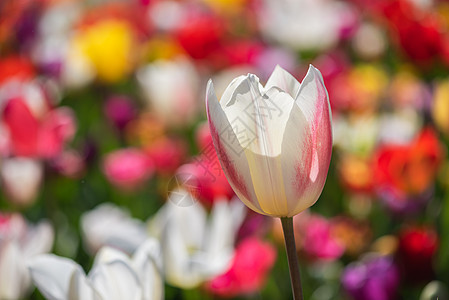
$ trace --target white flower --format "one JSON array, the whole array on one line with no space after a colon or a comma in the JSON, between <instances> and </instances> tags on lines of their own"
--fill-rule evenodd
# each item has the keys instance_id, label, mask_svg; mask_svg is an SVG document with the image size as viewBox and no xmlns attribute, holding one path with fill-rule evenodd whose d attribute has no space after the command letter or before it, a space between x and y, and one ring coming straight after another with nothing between
<instances>
[{"instance_id":1,"label":"white flower","mask_svg":"<svg viewBox=\"0 0 449 300\"><path fill-rule=\"evenodd\" d=\"M336 1L324 0L265 0L259 16L259 21L262 31L267 37L276 41L295 50L322 50L332 47L338 40L348 5Z\"/></svg>"},{"instance_id":2,"label":"white flower","mask_svg":"<svg viewBox=\"0 0 449 300\"><path fill-rule=\"evenodd\" d=\"M138 81L142 89L144 98L149 106L163 122L169 125L178 126L188 123L193 120L199 109L198 86L199 80L197 72L193 64L184 58L179 58L172 61L159 60L143 67L138 71L137 75Z\"/></svg>"},{"instance_id":3,"label":"white flower","mask_svg":"<svg viewBox=\"0 0 449 300\"><path fill-rule=\"evenodd\" d=\"M160 249L156 240L148 240L139 248L131 259L123 253L108 247L102 248L96 258L92 269L87 277L79 265L69 259L50 254L39 256L30 261L29 266L33 282L45 297L50 300L128 300L145 300L164 299L163 283L160 276Z\"/></svg>"},{"instance_id":4,"label":"white flower","mask_svg":"<svg viewBox=\"0 0 449 300\"><path fill-rule=\"evenodd\" d=\"M258 78L253 74L237 77L231 82L219 101L215 94L212 81L209 82L206 94L206 107L212 139L223 170L229 183L239 198L251 209L258 213L276 217L291 217L313 205L319 197L326 181L332 150L332 133L330 105L326 89L320 72L312 66L301 83L281 67L277 66L264 87L260 83Z\"/></svg>"},{"instance_id":5,"label":"white flower","mask_svg":"<svg viewBox=\"0 0 449 300\"><path fill-rule=\"evenodd\" d=\"M29 294L31 286L31 281L29 272L27 268L27 261L37 255L50 251L53 244L53 239L54 235L52 227L45 221L40 222L37 226L28 226L22 216L17 214L11 215L0 215L0 299L11 300L24 298Z\"/></svg>"},{"instance_id":6,"label":"white flower","mask_svg":"<svg viewBox=\"0 0 449 300\"><path fill-rule=\"evenodd\" d=\"M223 272L227 269L234 252L234 242L236 234L245 215L245 207L236 199L230 202L223 200L218 200L214 203L209 219L205 210L200 203L192 199L185 202L194 204L185 208L174 204L181 202L171 197L192 197L185 191L181 190L176 193L172 193L169 200L150 222L150 232L161 239L161 246L164 257L164 269L166 280L169 284L183 288L192 288L198 286L206 280Z\"/></svg>"},{"instance_id":7,"label":"white flower","mask_svg":"<svg viewBox=\"0 0 449 300\"><path fill-rule=\"evenodd\" d=\"M29 204L34 201L39 191L39 190L43 175L43 165L38 160L19 157L20 158L11 158L3 160L1 164L0 175L3 187L10 200L15 203L21 205Z\"/></svg>"},{"instance_id":8,"label":"white flower","mask_svg":"<svg viewBox=\"0 0 449 300\"><path fill-rule=\"evenodd\" d=\"M81 218L81 227L86 247L90 253L94 253L104 246L110 246L119 249L128 253L133 253L148 237L145 224L141 220L131 218L130 213L109 203L105 203L97 207L93 210L83 214Z\"/></svg>"}]
</instances>

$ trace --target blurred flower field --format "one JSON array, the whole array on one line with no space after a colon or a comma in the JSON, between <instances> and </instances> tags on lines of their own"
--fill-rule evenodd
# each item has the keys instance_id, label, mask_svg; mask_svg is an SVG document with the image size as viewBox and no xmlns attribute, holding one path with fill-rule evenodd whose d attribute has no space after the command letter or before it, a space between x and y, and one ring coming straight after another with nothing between
<instances>
[{"instance_id":1,"label":"blurred flower field","mask_svg":"<svg viewBox=\"0 0 449 300\"><path fill-rule=\"evenodd\" d=\"M218 99L236 76L254 73L264 85L278 64L301 82L311 64L322 72L332 108L333 150L327 181L317 203L293 219L305 300L337 300L449 299L449 160L449 2L441 0L120 0L1 0L0 11L0 299L189 299L292 299L281 221L249 211L236 197L223 172L214 147L207 121L205 102L207 81L212 78Z\"/></svg>"}]
</instances>

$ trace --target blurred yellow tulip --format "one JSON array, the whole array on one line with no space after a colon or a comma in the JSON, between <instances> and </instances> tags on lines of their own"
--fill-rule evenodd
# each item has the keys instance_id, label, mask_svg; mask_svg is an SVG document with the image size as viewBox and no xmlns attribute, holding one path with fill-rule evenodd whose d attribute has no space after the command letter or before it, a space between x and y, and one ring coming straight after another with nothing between
<instances>
[{"instance_id":1,"label":"blurred yellow tulip","mask_svg":"<svg viewBox=\"0 0 449 300\"><path fill-rule=\"evenodd\" d=\"M96 23L85 29L80 34L76 36L73 42L74 47L78 47L81 51L88 59L96 71L99 79L103 81L112 83L121 80L130 70L134 60L132 56L133 52L134 38L132 29L128 23L120 20L105 20Z\"/></svg>"}]
</instances>

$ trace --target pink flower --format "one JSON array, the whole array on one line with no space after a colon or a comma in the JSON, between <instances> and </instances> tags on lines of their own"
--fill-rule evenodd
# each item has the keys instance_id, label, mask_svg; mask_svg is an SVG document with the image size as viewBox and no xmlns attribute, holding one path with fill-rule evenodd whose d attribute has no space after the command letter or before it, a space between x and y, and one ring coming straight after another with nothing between
<instances>
[{"instance_id":1,"label":"pink flower","mask_svg":"<svg viewBox=\"0 0 449 300\"><path fill-rule=\"evenodd\" d=\"M207 289L216 295L223 297L233 297L238 295L254 293L260 290L264 285L266 278L274 263L277 255L275 248L269 243L260 240L256 238L248 238L241 242L237 248L230 268L225 273L218 276L211 280L207 285Z\"/></svg>"},{"instance_id":2,"label":"pink flower","mask_svg":"<svg viewBox=\"0 0 449 300\"><path fill-rule=\"evenodd\" d=\"M128 148L115 151L106 155L103 164L103 171L109 181L120 188L126 189L128 190L136 187L140 185L152 175L154 171L154 165L147 155L141 150L133 148Z\"/></svg>"},{"instance_id":3,"label":"pink flower","mask_svg":"<svg viewBox=\"0 0 449 300\"><path fill-rule=\"evenodd\" d=\"M177 173L185 185L185 187L193 196L201 201L204 205L209 206L215 201L222 198L229 200L233 197L234 193L224 174L212 145L211 146L211 150L195 158L193 162L183 165L178 169Z\"/></svg>"},{"instance_id":4,"label":"pink flower","mask_svg":"<svg viewBox=\"0 0 449 300\"><path fill-rule=\"evenodd\" d=\"M182 140L170 138L160 138L149 145L145 150L147 154L153 161L157 173L164 175L169 174L173 174L176 170L181 164L184 160L187 152L186 147Z\"/></svg>"},{"instance_id":5,"label":"pink flower","mask_svg":"<svg viewBox=\"0 0 449 300\"><path fill-rule=\"evenodd\" d=\"M51 105L42 88L34 84L22 84L12 83L3 89L0 98L5 103L1 112L1 120L4 124L8 139L7 144L9 147L8 152L13 155L20 156L50 158L57 156L64 149L64 144L74 136L76 129L75 119L71 109L64 107L54 109Z\"/></svg>"},{"instance_id":6,"label":"pink flower","mask_svg":"<svg viewBox=\"0 0 449 300\"><path fill-rule=\"evenodd\" d=\"M136 114L136 108L131 99L126 96L122 95L118 95L108 98L104 106L104 112L107 117L119 130L123 130L128 123L135 118Z\"/></svg>"},{"instance_id":7,"label":"pink flower","mask_svg":"<svg viewBox=\"0 0 449 300\"><path fill-rule=\"evenodd\" d=\"M302 233L304 233L302 244L303 249L305 253L313 258L324 260L334 260L339 258L344 253L345 249L343 245L332 235L332 224L322 216L316 215L311 215L306 217L307 219L305 222Z\"/></svg>"}]
</instances>

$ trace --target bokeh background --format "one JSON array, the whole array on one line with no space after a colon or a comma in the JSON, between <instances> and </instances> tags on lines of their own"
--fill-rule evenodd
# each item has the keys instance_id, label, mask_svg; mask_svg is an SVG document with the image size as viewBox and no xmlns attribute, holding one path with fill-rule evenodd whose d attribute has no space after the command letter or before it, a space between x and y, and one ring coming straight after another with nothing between
<instances>
[{"instance_id":1,"label":"bokeh background","mask_svg":"<svg viewBox=\"0 0 449 300\"><path fill-rule=\"evenodd\" d=\"M89 272L96 250L107 244L131 254L147 236L175 235L168 225L170 218L182 219L183 209L200 206L206 219L215 219L218 199L232 203L233 193L219 167L205 121L205 86L212 77L218 97L234 77L254 72L264 83L278 64L301 81L311 63L321 71L328 91L333 115L334 146L330 170L323 193L312 209L295 217L296 240L306 299L390 300L395 299L449 299L449 162L447 158L449 123L449 2L440 0L138 0L118 1L96 0L0 0L0 267L28 259L25 249L34 237L45 251L73 259ZM190 272L176 276L165 270L165 299L292 299L280 223L246 210L237 212L230 208L216 221L234 229L204 233L204 226L186 218L181 226L196 243L182 240L180 249L163 249L164 261L180 255L209 251L202 248L210 236L224 237L231 245L226 257L214 257L207 265L224 258L223 267L190 270L197 276L192 284ZM26 299L43 299L38 290L31 289L20 296ZM21 276L2 273L0 282L19 280ZM18 245L12 257L4 250L12 241ZM161 213L170 204L180 211L175 214ZM45 234L37 229L45 225Z\"/></svg>"}]
</instances>

